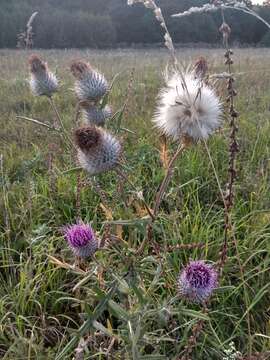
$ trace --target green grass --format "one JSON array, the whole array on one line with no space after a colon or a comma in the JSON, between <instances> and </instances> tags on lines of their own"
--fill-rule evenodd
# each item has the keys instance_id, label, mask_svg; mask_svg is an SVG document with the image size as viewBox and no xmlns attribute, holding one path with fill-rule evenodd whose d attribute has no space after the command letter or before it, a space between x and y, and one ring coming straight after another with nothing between
<instances>
[{"instance_id":1,"label":"green grass","mask_svg":"<svg viewBox=\"0 0 270 360\"><path fill-rule=\"evenodd\" d=\"M1 186L0 209L0 357L6 360L33 359L72 359L81 337L88 340L84 359L105 359L108 348L114 338L109 359L178 359L186 344L193 325L200 319L204 319L204 327L193 353L193 359L212 360L221 359L230 342L234 341L236 348L244 354L268 351L270 347L270 310L269 306L270 236L270 88L270 54L269 50L235 50L235 71L240 73L236 78L238 94L236 107L240 111L239 134L240 151L237 162L238 174L233 220L237 242L238 260L235 246L230 241L228 257L219 288L209 302L209 313L205 315L200 306L187 303L177 297L177 279L180 269L191 259L206 259L211 262L217 261L224 234L224 213L216 181L203 144L195 145L179 159L173 179L154 230L155 238L161 246L160 258L147 248L141 257L134 254L145 235L145 219L138 209L133 189L125 183L125 197L129 204L125 207L119 188L119 180L114 173L102 175L97 179L108 196L109 205L113 210L114 232L122 225L123 241L96 255L97 262L91 261L84 265L85 272L59 266L51 258L73 265L74 259L61 235L60 226L76 221L77 173L62 174L75 166L74 155L57 135L33 124L16 119L16 115L32 117L47 122L56 121L46 98L33 98L26 82L28 52L2 50L0 73L0 152L3 156L0 182ZM129 103L121 125L134 133L121 132L130 179L138 190L142 190L146 201L152 205L154 196L164 174L159 158L159 139L151 124L156 95L163 83L162 76L168 57L166 51L45 51L41 53L52 69L56 69L62 82L61 90L54 98L68 130L75 127L74 119L76 102L72 89L72 78L69 72L69 64L73 58L85 58L104 72L108 80L119 74L109 100L116 112L124 103L131 72L135 68ZM102 234L106 216L101 208L99 195L86 183L81 192L81 217ZM210 139L208 143L223 189L227 181L229 125L225 122L224 129ZM211 72L224 71L222 50L180 50L178 55L188 63L200 55L207 56ZM168 245L205 243L204 249L167 251ZM116 125L110 122L108 126L114 132ZM244 272L242 278L239 266L239 259ZM224 95L224 84L218 87Z\"/></svg>"}]
</instances>

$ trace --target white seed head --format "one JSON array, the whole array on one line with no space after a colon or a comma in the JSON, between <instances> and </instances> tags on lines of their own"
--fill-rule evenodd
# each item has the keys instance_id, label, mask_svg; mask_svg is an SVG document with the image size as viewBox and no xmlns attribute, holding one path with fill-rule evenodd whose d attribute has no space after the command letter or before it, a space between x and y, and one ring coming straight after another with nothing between
<instances>
[{"instance_id":1,"label":"white seed head","mask_svg":"<svg viewBox=\"0 0 270 360\"><path fill-rule=\"evenodd\" d=\"M76 130L75 134L75 138L78 150L78 160L80 164L90 175L94 175L111 170L117 166L120 160L122 151L120 142L113 136L109 133L103 129L92 126L81 128Z\"/></svg>"},{"instance_id":2,"label":"white seed head","mask_svg":"<svg viewBox=\"0 0 270 360\"><path fill-rule=\"evenodd\" d=\"M107 92L109 88L108 83L103 74L92 68L89 64L82 61L77 61L72 63L71 68L72 73L76 79L75 84L75 92L79 100L83 101L92 100L97 101L103 97Z\"/></svg>"},{"instance_id":3,"label":"white seed head","mask_svg":"<svg viewBox=\"0 0 270 360\"><path fill-rule=\"evenodd\" d=\"M82 110L83 118L84 122L88 125L104 126L105 123L107 119L109 119L112 115L112 111L109 105L106 105L104 108L100 109L95 106L83 107L83 112Z\"/></svg>"},{"instance_id":4,"label":"white seed head","mask_svg":"<svg viewBox=\"0 0 270 360\"><path fill-rule=\"evenodd\" d=\"M167 81L166 87L162 90L159 96L159 101L153 121L163 134L177 140L187 136L194 140L207 139L221 124L222 107L220 102L213 89L203 83L195 77L193 72L184 74L185 86L183 85L183 81L178 73L174 73Z\"/></svg>"},{"instance_id":5,"label":"white seed head","mask_svg":"<svg viewBox=\"0 0 270 360\"><path fill-rule=\"evenodd\" d=\"M30 78L29 82L32 93L36 96L52 96L54 92L58 91L58 80L56 76L49 70L47 64L43 61L36 55L32 55L29 59L30 73Z\"/></svg>"}]
</instances>

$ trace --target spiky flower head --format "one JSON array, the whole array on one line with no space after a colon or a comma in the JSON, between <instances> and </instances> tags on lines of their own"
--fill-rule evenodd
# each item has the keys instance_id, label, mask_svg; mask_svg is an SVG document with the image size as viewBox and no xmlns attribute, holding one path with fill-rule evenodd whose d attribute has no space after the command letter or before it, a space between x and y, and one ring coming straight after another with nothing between
<instances>
[{"instance_id":1,"label":"spiky flower head","mask_svg":"<svg viewBox=\"0 0 270 360\"><path fill-rule=\"evenodd\" d=\"M93 105L90 105L90 107L87 103L86 105L82 104L82 109L83 119L85 123L89 125L104 126L105 123L107 119L109 119L112 115L112 111L110 106L108 105L101 109Z\"/></svg>"},{"instance_id":2,"label":"spiky flower head","mask_svg":"<svg viewBox=\"0 0 270 360\"><path fill-rule=\"evenodd\" d=\"M205 78L206 75L208 70L208 66L207 62L205 58L201 56L201 57L198 58L194 66L194 71L195 77L201 79Z\"/></svg>"},{"instance_id":3,"label":"spiky flower head","mask_svg":"<svg viewBox=\"0 0 270 360\"><path fill-rule=\"evenodd\" d=\"M70 247L73 253L77 256L84 258L88 257L94 254L98 247L98 242L94 232L92 228L89 224L79 223L77 224L69 225L64 228L64 236Z\"/></svg>"},{"instance_id":4,"label":"spiky flower head","mask_svg":"<svg viewBox=\"0 0 270 360\"><path fill-rule=\"evenodd\" d=\"M205 84L200 79L196 79L194 72L184 74L184 80L178 73L174 73L171 77L167 79L166 87L160 92L159 101L155 116L153 120L162 133L176 140L187 137L191 138L192 140L207 139L221 124L222 107L220 102L213 89Z\"/></svg>"},{"instance_id":5,"label":"spiky flower head","mask_svg":"<svg viewBox=\"0 0 270 360\"><path fill-rule=\"evenodd\" d=\"M204 261L200 260L201 261L191 261L182 271L179 276L178 281L178 288L180 295L190 301L198 303L203 303L209 298L213 291L217 286L217 281L218 277L217 272L214 267Z\"/></svg>"},{"instance_id":6,"label":"spiky flower head","mask_svg":"<svg viewBox=\"0 0 270 360\"><path fill-rule=\"evenodd\" d=\"M105 95L109 88L108 83L103 74L94 69L87 63L83 61L74 61L71 65L71 71L76 80L75 83L75 92L79 100L85 101L90 100L98 101Z\"/></svg>"},{"instance_id":7,"label":"spiky flower head","mask_svg":"<svg viewBox=\"0 0 270 360\"><path fill-rule=\"evenodd\" d=\"M35 55L31 55L29 59L30 77L29 84L30 82L30 87L32 91L35 96L41 96L43 95L51 97L58 89L58 81L55 75L49 69L47 65L39 56Z\"/></svg>"},{"instance_id":8,"label":"spiky flower head","mask_svg":"<svg viewBox=\"0 0 270 360\"><path fill-rule=\"evenodd\" d=\"M80 164L90 175L94 175L111 170L117 166L121 156L121 145L119 141L113 136L102 128L98 128L93 126L79 128L75 132L75 140L78 150L78 160Z\"/></svg>"}]
</instances>

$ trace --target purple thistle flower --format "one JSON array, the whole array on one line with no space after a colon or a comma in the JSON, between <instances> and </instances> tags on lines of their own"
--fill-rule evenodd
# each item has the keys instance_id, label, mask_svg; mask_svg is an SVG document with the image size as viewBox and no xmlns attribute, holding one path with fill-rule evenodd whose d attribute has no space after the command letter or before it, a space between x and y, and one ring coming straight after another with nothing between
<instances>
[{"instance_id":1,"label":"purple thistle flower","mask_svg":"<svg viewBox=\"0 0 270 360\"><path fill-rule=\"evenodd\" d=\"M78 224L71 225L64 227L64 236L74 254L77 256L84 258L88 257L94 254L98 247L98 242L96 238L95 234L93 230L89 224L80 223Z\"/></svg>"},{"instance_id":2,"label":"purple thistle flower","mask_svg":"<svg viewBox=\"0 0 270 360\"><path fill-rule=\"evenodd\" d=\"M208 264L204 261L200 260L201 261L191 261L182 271L179 276L178 281L178 287L180 295L190 301L198 303L202 303L208 299L217 285L218 280L218 276L216 271L213 266Z\"/></svg>"}]
</instances>

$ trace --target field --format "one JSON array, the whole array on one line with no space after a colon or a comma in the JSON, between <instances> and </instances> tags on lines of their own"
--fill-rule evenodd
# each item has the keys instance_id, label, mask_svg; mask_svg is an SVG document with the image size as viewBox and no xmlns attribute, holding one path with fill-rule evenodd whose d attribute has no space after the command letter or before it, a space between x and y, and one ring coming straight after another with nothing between
<instances>
[{"instance_id":1,"label":"field","mask_svg":"<svg viewBox=\"0 0 270 360\"><path fill-rule=\"evenodd\" d=\"M204 322L190 359L203 360L225 359L225 352L233 341L237 350L242 353L241 359L266 359L270 346L270 156L270 49L234 49L235 86L237 90L236 107L240 114L238 138L240 149L237 160L237 176L232 217L236 241L229 240L228 258L218 287L209 301L207 313L199 304L191 304L177 296L177 279L180 271L190 259L203 259L215 263L218 259L224 236L224 210L215 176L203 143L192 146L178 161L174 175L154 228L154 239L160 245L157 254L148 244L141 255L137 255L136 250L144 239L147 216L143 203L137 200L135 188L143 193L146 202L152 206L156 191L165 173L160 160L160 139L151 122L157 95L164 82L163 75L169 56L165 50L65 51L46 51L38 52L61 79L61 89L54 99L69 134L75 127L76 100L72 90L73 80L68 67L73 59L82 58L99 68L110 81L119 73L108 101L116 112L127 101L127 106L120 125L109 121L108 128L119 133L123 140L126 172L130 182L121 182L113 171L95 178L106 197L106 204L88 180L86 174L66 171L76 166L74 151L69 149L58 134L28 121L16 117L17 115L37 119L48 124L55 124L57 120L46 97L33 97L29 89L27 60L31 52L0 50L0 151L1 156L0 181L1 186L0 209L0 358L7 360L36 359L179 359L196 323ZM102 234L108 222L112 223L112 232L120 238L104 250L97 251L94 259L74 265L74 258L62 235L61 227L76 222L79 213L82 221L91 222L94 229ZM223 190L227 184L229 121L224 119L224 127L207 142ZM202 55L207 58L210 73L225 72L223 50L179 49L177 56L188 65ZM219 92L225 102L226 82L218 80ZM172 155L176 145L170 143L169 148ZM196 243L203 246L181 246Z\"/></svg>"}]
</instances>

